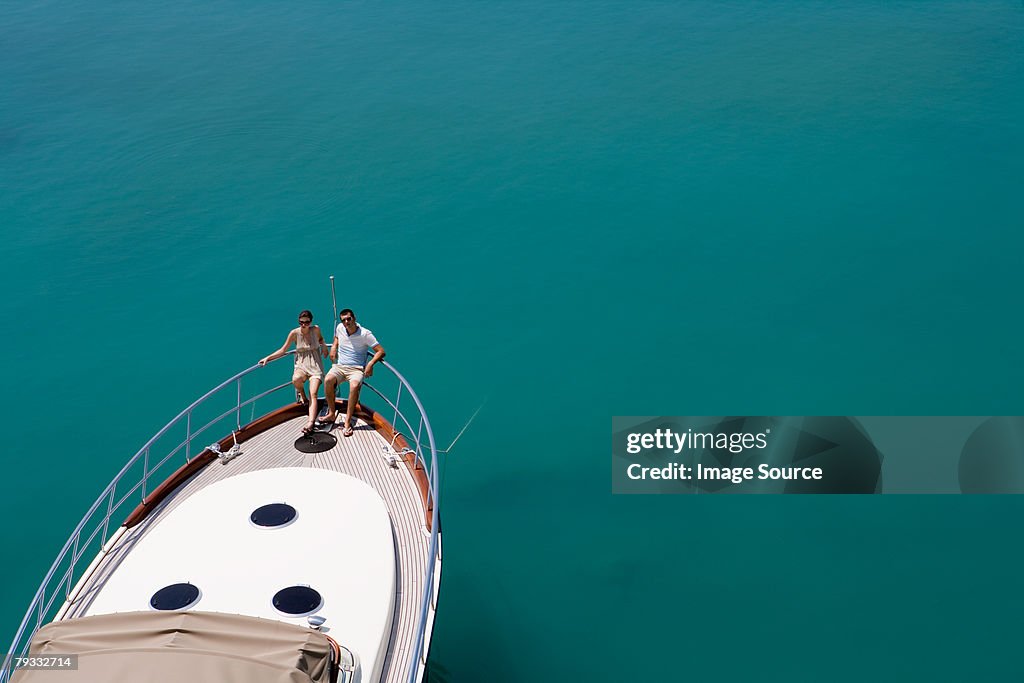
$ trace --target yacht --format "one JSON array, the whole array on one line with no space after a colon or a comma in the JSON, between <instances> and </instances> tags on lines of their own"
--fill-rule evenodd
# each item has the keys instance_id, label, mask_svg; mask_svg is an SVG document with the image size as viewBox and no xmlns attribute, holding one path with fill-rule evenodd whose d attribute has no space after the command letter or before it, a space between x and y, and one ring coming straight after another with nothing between
<instances>
[{"instance_id":1,"label":"yacht","mask_svg":"<svg viewBox=\"0 0 1024 683\"><path fill-rule=\"evenodd\" d=\"M308 406L294 401L291 382L281 383L281 364L255 365L231 377L193 402L143 445L100 494L63 546L30 604L4 660L0 683L224 680L261 682L420 683L425 675L441 577L441 539L436 446L430 423L414 388L389 362L381 361L355 410L354 434L346 438L339 427L303 434Z\"/></svg>"}]
</instances>

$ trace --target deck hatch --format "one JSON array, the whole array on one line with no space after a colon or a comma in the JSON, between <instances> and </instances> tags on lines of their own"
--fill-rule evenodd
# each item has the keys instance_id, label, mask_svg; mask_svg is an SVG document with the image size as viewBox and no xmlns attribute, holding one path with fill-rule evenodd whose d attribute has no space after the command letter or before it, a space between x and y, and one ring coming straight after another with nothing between
<instances>
[{"instance_id":1,"label":"deck hatch","mask_svg":"<svg viewBox=\"0 0 1024 683\"><path fill-rule=\"evenodd\" d=\"M153 609L164 611L182 610L192 606L197 603L200 597L200 591L197 586L190 583L177 583L163 587L153 594L150 600L150 605Z\"/></svg>"},{"instance_id":2,"label":"deck hatch","mask_svg":"<svg viewBox=\"0 0 1024 683\"><path fill-rule=\"evenodd\" d=\"M285 588L277 592L273 598L273 606L282 613L294 616L302 616L312 613L321 607L323 601L319 592L308 586L301 586L297 585Z\"/></svg>"},{"instance_id":3,"label":"deck hatch","mask_svg":"<svg viewBox=\"0 0 1024 683\"><path fill-rule=\"evenodd\" d=\"M295 508L285 503L271 503L260 507L253 511L250 516L250 520L255 526L266 528L276 528L286 526L296 518L297 512Z\"/></svg>"}]
</instances>

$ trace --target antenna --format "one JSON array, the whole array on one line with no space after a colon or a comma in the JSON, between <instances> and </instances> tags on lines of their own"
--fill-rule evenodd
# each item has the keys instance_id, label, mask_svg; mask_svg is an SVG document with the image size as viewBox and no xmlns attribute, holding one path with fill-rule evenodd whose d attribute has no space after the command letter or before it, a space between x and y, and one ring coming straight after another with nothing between
<instances>
[{"instance_id":1,"label":"antenna","mask_svg":"<svg viewBox=\"0 0 1024 683\"><path fill-rule=\"evenodd\" d=\"M335 285L335 279L334 275L330 275L330 282L332 297L333 311L334 315L331 329L335 332L338 322L338 312L336 300Z\"/></svg>"}]
</instances>

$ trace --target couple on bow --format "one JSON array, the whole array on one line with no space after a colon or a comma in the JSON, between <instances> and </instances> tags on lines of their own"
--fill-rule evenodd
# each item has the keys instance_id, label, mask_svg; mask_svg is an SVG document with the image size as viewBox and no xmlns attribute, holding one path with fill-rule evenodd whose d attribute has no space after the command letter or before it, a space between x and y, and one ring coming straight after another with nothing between
<instances>
[{"instance_id":1,"label":"couple on bow","mask_svg":"<svg viewBox=\"0 0 1024 683\"><path fill-rule=\"evenodd\" d=\"M348 381L350 389L341 433L347 437L353 435L353 417L364 377L372 376L373 366L384 357L385 351L370 330L359 325L353 310L346 308L339 313L339 321L329 351L319 326L312 324L313 316L309 310L303 310L298 317L299 327L291 331L281 348L258 361L260 366L285 355L293 343L296 350L292 380L298 400L309 405L308 420L302 431L307 434L314 429L318 414L317 395L321 382L324 383L328 411L321 421L331 425L337 420L336 393L338 384ZM321 357L329 357L332 365L325 378ZM310 383L309 398L305 392L305 381ZM366 360L371 350L374 356Z\"/></svg>"}]
</instances>

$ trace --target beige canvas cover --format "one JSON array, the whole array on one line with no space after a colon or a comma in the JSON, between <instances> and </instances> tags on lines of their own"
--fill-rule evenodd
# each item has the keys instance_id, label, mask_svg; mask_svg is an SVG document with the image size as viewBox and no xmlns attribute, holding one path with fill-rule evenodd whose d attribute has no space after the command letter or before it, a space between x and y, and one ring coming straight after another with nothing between
<instances>
[{"instance_id":1,"label":"beige canvas cover","mask_svg":"<svg viewBox=\"0 0 1024 683\"><path fill-rule=\"evenodd\" d=\"M78 655L78 671L20 669L13 678L14 683L118 683L139 682L168 683L197 683L209 681L242 681L254 683L328 683L330 676L330 645L325 635L312 629L267 619L211 612L164 612L153 611L99 615L51 623L40 629L31 641L30 656Z\"/></svg>"}]
</instances>

